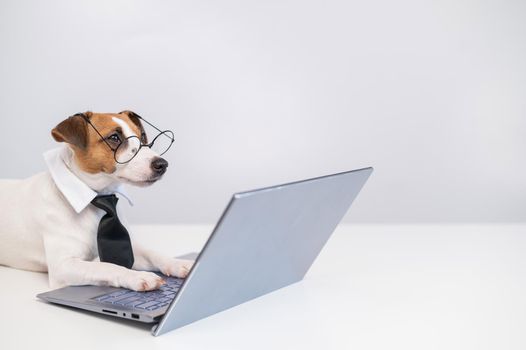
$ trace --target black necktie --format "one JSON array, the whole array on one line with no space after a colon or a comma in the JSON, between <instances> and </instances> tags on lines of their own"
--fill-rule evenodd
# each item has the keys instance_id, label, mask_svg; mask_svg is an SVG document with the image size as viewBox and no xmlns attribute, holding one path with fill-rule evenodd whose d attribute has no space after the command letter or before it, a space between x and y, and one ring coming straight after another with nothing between
<instances>
[{"instance_id":1,"label":"black necktie","mask_svg":"<svg viewBox=\"0 0 526 350\"><path fill-rule=\"evenodd\" d=\"M105 262L112 263L126 267L131 268L134 262L133 252L129 235L127 230L121 223L118 218L116 210L116 206L118 199L114 194L109 195L102 195L98 196L91 201L93 205L107 212L101 219L98 228L97 240L99 256L101 262Z\"/></svg>"}]
</instances>

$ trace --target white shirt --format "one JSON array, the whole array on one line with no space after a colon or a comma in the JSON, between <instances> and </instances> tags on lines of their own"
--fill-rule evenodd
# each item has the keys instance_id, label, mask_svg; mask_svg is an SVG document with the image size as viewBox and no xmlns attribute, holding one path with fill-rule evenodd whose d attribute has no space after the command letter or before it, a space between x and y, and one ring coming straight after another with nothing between
<instances>
[{"instance_id":1,"label":"white shirt","mask_svg":"<svg viewBox=\"0 0 526 350\"><path fill-rule=\"evenodd\" d=\"M110 194L108 193L98 193L92 189L72 172L68 166L67 160L71 151L66 145L47 151L43 155L49 171L57 187L77 213L79 213L90 204L93 199L100 194ZM130 205L133 205L132 201L124 190L120 184L112 193L118 193L127 199Z\"/></svg>"}]
</instances>

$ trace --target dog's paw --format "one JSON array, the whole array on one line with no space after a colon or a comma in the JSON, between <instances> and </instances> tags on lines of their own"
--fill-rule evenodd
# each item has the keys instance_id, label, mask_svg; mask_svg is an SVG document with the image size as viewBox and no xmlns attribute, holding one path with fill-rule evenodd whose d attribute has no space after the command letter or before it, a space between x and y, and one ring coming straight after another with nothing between
<instances>
[{"instance_id":1,"label":"dog's paw","mask_svg":"<svg viewBox=\"0 0 526 350\"><path fill-rule=\"evenodd\" d=\"M169 259L161 266L159 268L162 273L168 276L172 276L180 278L185 278L188 274L194 263L194 260L182 259Z\"/></svg>"},{"instance_id":2,"label":"dog's paw","mask_svg":"<svg viewBox=\"0 0 526 350\"><path fill-rule=\"evenodd\" d=\"M130 271L128 275L123 279L121 286L135 291L147 291L154 290L159 288L166 283L161 277L156 274L151 272L139 271Z\"/></svg>"}]
</instances>

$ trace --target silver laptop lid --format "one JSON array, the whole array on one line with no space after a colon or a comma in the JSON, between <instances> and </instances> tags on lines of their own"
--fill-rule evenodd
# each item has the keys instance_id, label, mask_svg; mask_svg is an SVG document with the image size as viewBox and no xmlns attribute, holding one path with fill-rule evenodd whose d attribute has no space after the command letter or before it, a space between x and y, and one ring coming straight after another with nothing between
<instances>
[{"instance_id":1,"label":"silver laptop lid","mask_svg":"<svg viewBox=\"0 0 526 350\"><path fill-rule=\"evenodd\" d=\"M153 335L159 335L301 280L304 276L372 172L372 167L251 191L240 193L234 195L198 258L193 268L175 299L159 324L152 329Z\"/></svg>"}]
</instances>

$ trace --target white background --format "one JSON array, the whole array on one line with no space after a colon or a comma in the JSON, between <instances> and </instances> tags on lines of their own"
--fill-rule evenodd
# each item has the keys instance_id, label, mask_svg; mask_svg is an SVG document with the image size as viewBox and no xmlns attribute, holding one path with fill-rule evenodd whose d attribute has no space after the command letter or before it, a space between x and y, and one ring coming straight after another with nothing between
<instances>
[{"instance_id":1,"label":"white background","mask_svg":"<svg viewBox=\"0 0 526 350\"><path fill-rule=\"evenodd\" d=\"M1 177L22 178L44 169L41 153L54 145L49 130L69 115L86 110L114 112L130 108L162 128L172 128L176 134L176 147L166 156L171 165L165 179L151 188L133 190L136 206L130 210L134 223L214 223L233 192L372 165L376 170L345 220L364 222L465 222L526 221L526 188L526 2L520 1L235 1L9 1L0 1L0 161Z\"/></svg>"}]
</instances>

